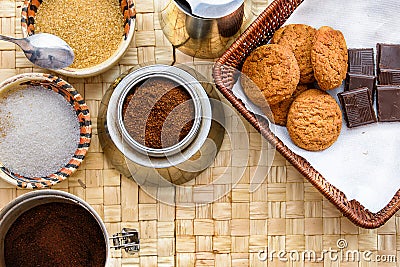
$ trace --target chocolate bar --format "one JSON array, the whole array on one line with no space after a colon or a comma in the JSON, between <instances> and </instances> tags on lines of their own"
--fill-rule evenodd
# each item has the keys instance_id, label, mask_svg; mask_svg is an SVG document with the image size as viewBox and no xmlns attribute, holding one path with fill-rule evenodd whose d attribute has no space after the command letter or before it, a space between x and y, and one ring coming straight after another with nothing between
<instances>
[{"instance_id":1,"label":"chocolate bar","mask_svg":"<svg viewBox=\"0 0 400 267\"><path fill-rule=\"evenodd\" d=\"M349 57L348 66L348 73L346 79L345 91L347 91L364 87L368 88L370 92L371 99L373 99L374 92L376 84L375 68L374 57L374 52L372 48L353 48L348 50L348 59Z\"/></svg>"},{"instance_id":2,"label":"chocolate bar","mask_svg":"<svg viewBox=\"0 0 400 267\"><path fill-rule=\"evenodd\" d=\"M383 122L400 121L400 86L394 85L377 85L377 103L378 117L378 121Z\"/></svg>"},{"instance_id":3,"label":"chocolate bar","mask_svg":"<svg viewBox=\"0 0 400 267\"><path fill-rule=\"evenodd\" d=\"M369 89L371 96L373 96L376 85L376 77L374 76L363 75L357 74L348 73L347 76L346 82L345 91L348 91L353 89L357 89L362 87L366 87Z\"/></svg>"},{"instance_id":4,"label":"chocolate bar","mask_svg":"<svg viewBox=\"0 0 400 267\"><path fill-rule=\"evenodd\" d=\"M348 49L348 73L367 75L373 76L375 75L374 52L372 48L363 48L359 49Z\"/></svg>"},{"instance_id":5,"label":"chocolate bar","mask_svg":"<svg viewBox=\"0 0 400 267\"><path fill-rule=\"evenodd\" d=\"M347 125L350 128L368 124L373 123L377 121L374 110L372 104L372 100L370 91L366 86L361 88L355 89L337 94L341 103Z\"/></svg>"},{"instance_id":6,"label":"chocolate bar","mask_svg":"<svg viewBox=\"0 0 400 267\"><path fill-rule=\"evenodd\" d=\"M381 69L378 77L379 79L379 84L382 85L400 85L400 70L388 69Z\"/></svg>"},{"instance_id":7,"label":"chocolate bar","mask_svg":"<svg viewBox=\"0 0 400 267\"><path fill-rule=\"evenodd\" d=\"M398 44L384 44L378 43L377 46L377 54L378 72L383 69L387 69L400 70L400 45Z\"/></svg>"}]
</instances>

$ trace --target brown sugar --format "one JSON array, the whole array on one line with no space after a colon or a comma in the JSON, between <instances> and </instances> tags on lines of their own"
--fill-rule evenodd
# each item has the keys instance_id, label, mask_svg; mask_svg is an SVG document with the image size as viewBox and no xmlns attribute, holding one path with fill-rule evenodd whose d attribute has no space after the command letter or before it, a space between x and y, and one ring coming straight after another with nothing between
<instances>
[{"instance_id":1,"label":"brown sugar","mask_svg":"<svg viewBox=\"0 0 400 267\"><path fill-rule=\"evenodd\" d=\"M26 267L35 266L48 267L52 266L67 267L104 267L106 260L106 246L105 239L99 224L89 212L79 205L64 203L47 203L35 207L25 212L12 224L5 237L4 244L4 250L6 266L22 266Z\"/></svg>"},{"instance_id":2,"label":"brown sugar","mask_svg":"<svg viewBox=\"0 0 400 267\"><path fill-rule=\"evenodd\" d=\"M57 35L68 43L74 51L75 59L73 63L70 67L79 69L92 67L103 62L112 56L119 46L123 38L124 20L120 5L118 0L98 0L89 2L85 0L46 0L41 3L36 14L35 21L36 32L43 32Z\"/></svg>"},{"instance_id":3,"label":"brown sugar","mask_svg":"<svg viewBox=\"0 0 400 267\"><path fill-rule=\"evenodd\" d=\"M135 141L150 148L159 149L173 146L186 137L192 128L194 121L194 106L190 95L184 88L173 81L165 78L150 78L132 88L125 100L123 107L123 120L126 130Z\"/></svg>"}]
</instances>

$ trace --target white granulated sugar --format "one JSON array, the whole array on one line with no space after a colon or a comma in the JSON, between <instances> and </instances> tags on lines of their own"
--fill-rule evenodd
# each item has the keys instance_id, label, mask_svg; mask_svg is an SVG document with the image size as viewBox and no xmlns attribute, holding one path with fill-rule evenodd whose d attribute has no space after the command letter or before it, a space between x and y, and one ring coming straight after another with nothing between
<instances>
[{"instance_id":1,"label":"white granulated sugar","mask_svg":"<svg viewBox=\"0 0 400 267\"><path fill-rule=\"evenodd\" d=\"M79 123L75 111L72 107L60 94L39 86L35 86L22 89L9 93L0 99L0 161L9 169L21 175L29 177L41 177L46 176L57 171L69 161L77 148L79 141Z\"/></svg>"}]
</instances>

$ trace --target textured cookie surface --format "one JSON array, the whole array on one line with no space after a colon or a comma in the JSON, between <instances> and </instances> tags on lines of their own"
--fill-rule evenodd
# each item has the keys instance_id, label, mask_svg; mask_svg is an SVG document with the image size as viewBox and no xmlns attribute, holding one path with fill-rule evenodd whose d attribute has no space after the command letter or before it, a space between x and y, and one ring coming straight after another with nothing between
<instances>
[{"instance_id":1,"label":"textured cookie surface","mask_svg":"<svg viewBox=\"0 0 400 267\"><path fill-rule=\"evenodd\" d=\"M296 145L304 149L312 151L318 151L323 150L331 146L338 138L341 130L342 122L342 114L339 106L336 102L334 98L327 93L316 89L310 89L299 95L293 102L289 110L287 118L287 129L292 140Z\"/></svg>"},{"instance_id":2,"label":"textured cookie surface","mask_svg":"<svg viewBox=\"0 0 400 267\"><path fill-rule=\"evenodd\" d=\"M289 24L277 30L271 40L271 43L278 44L290 47L295 56L300 69L300 83L304 84L311 83L315 81L311 61L311 49L313 44L313 40L316 32L316 29L310 26L302 24Z\"/></svg>"},{"instance_id":3,"label":"textured cookie surface","mask_svg":"<svg viewBox=\"0 0 400 267\"><path fill-rule=\"evenodd\" d=\"M267 44L256 49L247 57L242 68L241 82L245 93L255 104L262 107L268 105L273 105L291 97L299 81L300 73L296 59L290 48L276 44Z\"/></svg>"},{"instance_id":4,"label":"textured cookie surface","mask_svg":"<svg viewBox=\"0 0 400 267\"><path fill-rule=\"evenodd\" d=\"M313 67L315 79L316 79L321 89L328 90L339 87L346 76L348 61L348 53L345 39L342 33L327 26L323 26L316 32L311 52L311 60Z\"/></svg>"},{"instance_id":5,"label":"textured cookie surface","mask_svg":"<svg viewBox=\"0 0 400 267\"><path fill-rule=\"evenodd\" d=\"M267 108L263 110L264 112L271 121L277 125L286 126L287 119L287 115L290 107L295 98L303 92L308 89L308 86L306 85L299 84L294 92L291 97L274 105L269 106L269 111Z\"/></svg>"}]
</instances>

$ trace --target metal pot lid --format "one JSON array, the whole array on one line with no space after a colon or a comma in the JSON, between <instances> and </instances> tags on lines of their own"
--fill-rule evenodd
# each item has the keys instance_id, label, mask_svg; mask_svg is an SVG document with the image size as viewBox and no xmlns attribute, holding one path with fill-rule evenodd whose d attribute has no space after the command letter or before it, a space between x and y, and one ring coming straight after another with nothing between
<instances>
[{"instance_id":1,"label":"metal pot lid","mask_svg":"<svg viewBox=\"0 0 400 267\"><path fill-rule=\"evenodd\" d=\"M244 2L244 0L217 0L219 1L211 0L175 0L175 1L185 13L201 18L210 19L216 19L224 17L236 11Z\"/></svg>"}]
</instances>

